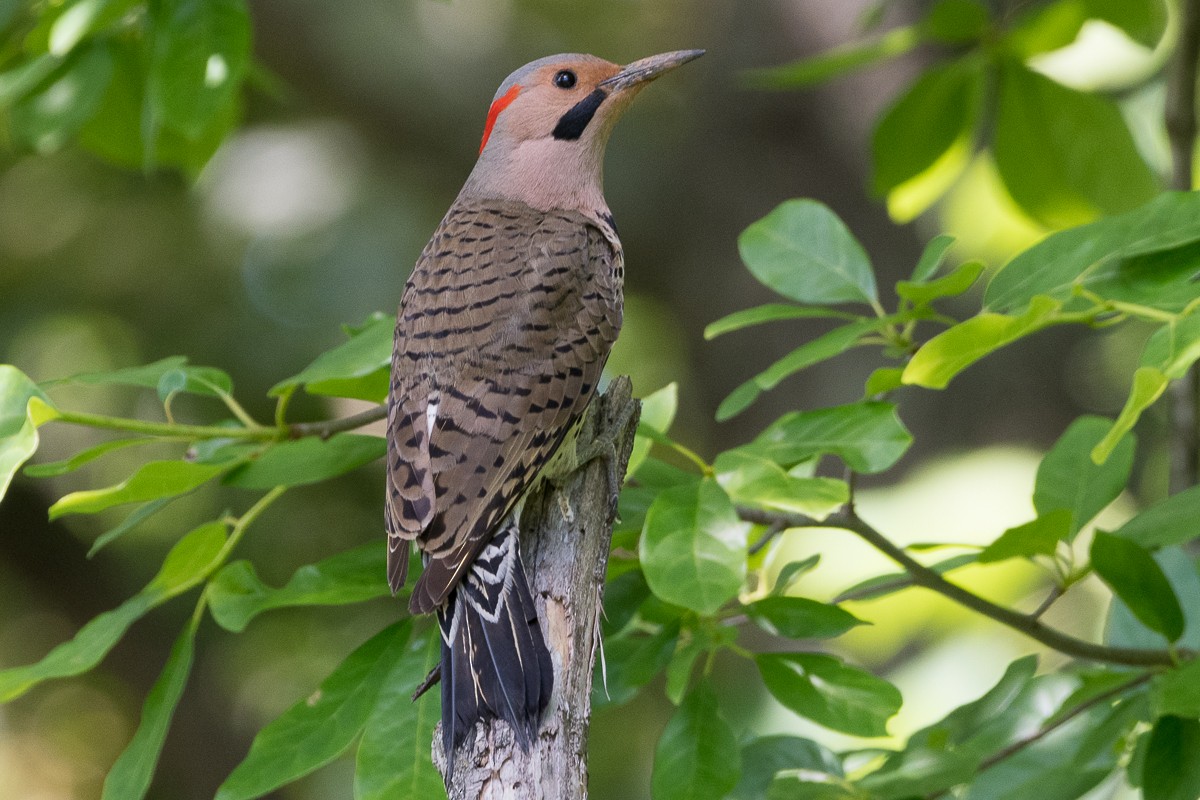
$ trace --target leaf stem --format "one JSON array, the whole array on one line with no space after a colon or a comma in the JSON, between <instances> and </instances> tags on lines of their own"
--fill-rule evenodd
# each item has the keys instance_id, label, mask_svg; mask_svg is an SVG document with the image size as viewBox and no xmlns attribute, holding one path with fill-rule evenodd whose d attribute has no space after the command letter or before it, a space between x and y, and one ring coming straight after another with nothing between
<instances>
[{"instance_id":1,"label":"leaf stem","mask_svg":"<svg viewBox=\"0 0 1200 800\"><path fill-rule=\"evenodd\" d=\"M914 584L934 591L961 605L1017 631L1057 651L1085 660L1134 666L1173 666L1176 662L1171 651L1107 646L1076 638L1044 624L1036 616L1024 614L994 603L959 586L917 561L873 527L861 519L852 508L844 508L821 521L801 514L738 506L739 517L748 522L770 525L781 522L788 528L837 528L854 533L905 569L911 577ZM1178 656L1184 659L1196 658L1195 652L1180 650Z\"/></svg>"},{"instance_id":2,"label":"leaf stem","mask_svg":"<svg viewBox=\"0 0 1200 800\"><path fill-rule=\"evenodd\" d=\"M387 406L380 405L350 416L338 419L316 422L292 424L284 428L285 434L288 438L302 438L308 436L317 436L323 439L327 439L337 433L353 430L387 418Z\"/></svg>"},{"instance_id":3,"label":"leaf stem","mask_svg":"<svg viewBox=\"0 0 1200 800\"><path fill-rule=\"evenodd\" d=\"M219 438L237 438L266 441L283 438L279 431L271 428L228 427L212 425L192 425L173 423L161 423L80 412L65 411L59 410L53 420L72 424L102 429L123 431L164 438L192 440Z\"/></svg>"},{"instance_id":4,"label":"leaf stem","mask_svg":"<svg viewBox=\"0 0 1200 800\"><path fill-rule=\"evenodd\" d=\"M248 529L259 516L286 491L286 486L277 486L265 494L252 506L238 518L224 546L218 555L217 563L221 565L243 537Z\"/></svg>"}]
</instances>

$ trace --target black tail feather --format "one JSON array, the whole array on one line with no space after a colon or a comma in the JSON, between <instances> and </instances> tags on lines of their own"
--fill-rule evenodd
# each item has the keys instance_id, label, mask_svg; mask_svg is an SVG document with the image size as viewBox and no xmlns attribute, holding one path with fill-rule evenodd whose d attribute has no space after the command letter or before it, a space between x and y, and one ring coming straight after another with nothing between
<instances>
[{"instance_id":1,"label":"black tail feather","mask_svg":"<svg viewBox=\"0 0 1200 800\"><path fill-rule=\"evenodd\" d=\"M504 527L477 558L467 576L451 594L445 606L437 611L443 639L441 665L443 746L452 771L454 749L465 741L479 719L498 718L508 722L522 748L528 750L536 735L553 687L553 666L537 618L535 606L519 556L515 525Z\"/></svg>"}]
</instances>

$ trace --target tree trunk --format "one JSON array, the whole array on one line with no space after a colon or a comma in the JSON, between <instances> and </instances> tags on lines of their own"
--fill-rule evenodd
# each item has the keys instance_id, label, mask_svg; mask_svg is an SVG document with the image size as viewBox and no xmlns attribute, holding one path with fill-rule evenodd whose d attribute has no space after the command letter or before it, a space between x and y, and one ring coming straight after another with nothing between
<instances>
[{"instance_id":1,"label":"tree trunk","mask_svg":"<svg viewBox=\"0 0 1200 800\"><path fill-rule=\"evenodd\" d=\"M495 719L478 723L474 734L455 751L455 772L447 777L440 728L434 731L432 757L447 786L448 800L584 800L587 796L587 745L594 663L599 640L601 603L612 531L611 498L610 475L621 481L631 452L640 406L631 396L630 380L620 376L592 404L574 445L581 453L607 441L613 444L613 463L597 458L574 469L571 473L538 491L526 502L521 520L521 553L538 610L540 624L554 664L554 693L537 737L528 754L520 748L507 724Z\"/></svg>"}]
</instances>

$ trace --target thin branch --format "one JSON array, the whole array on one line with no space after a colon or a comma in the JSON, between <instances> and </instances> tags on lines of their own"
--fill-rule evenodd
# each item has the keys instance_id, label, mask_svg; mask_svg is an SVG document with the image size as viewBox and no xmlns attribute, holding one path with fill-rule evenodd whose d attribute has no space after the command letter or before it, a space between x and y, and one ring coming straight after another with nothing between
<instances>
[{"instance_id":1,"label":"thin branch","mask_svg":"<svg viewBox=\"0 0 1200 800\"><path fill-rule=\"evenodd\" d=\"M326 439L337 433L353 430L386 418L387 410L385 406L381 405L345 418L316 422L291 424L287 429L289 438L302 438L308 436L316 436Z\"/></svg>"},{"instance_id":2,"label":"thin branch","mask_svg":"<svg viewBox=\"0 0 1200 800\"><path fill-rule=\"evenodd\" d=\"M1078 639L1046 625L1033 616L1020 613L994 603L951 582L933 570L917 561L853 512L844 509L821 521L804 515L739 506L738 513L742 520L769 526L781 521L787 528L836 528L853 532L908 571L914 584L929 589L1023 634L1055 650L1080 659L1133 666L1173 666L1177 661L1171 651L1107 646ZM1186 660L1196 656L1191 651L1177 651L1176 656Z\"/></svg>"},{"instance_id":3,"label":"thin branch","mask_svg":"<svg viewBox=\"0 0 1200 800\"><path fill-rule=\"evenodd\" d=\"M748 555L754 555L761 551L767 544L780 533L786 529L786 525L778 521L768 525L766 530L760 538L748 548Z\"/></svg>"},{"instance_id":4,"label":"thin branch","mask_svg":"<svg viewBox=\"0 0 1200 800\"><path fill-rule=\"evenodd\" d=\"M1039 605L1030 615L1033 619L1040 619L1058 599L1062 597L1065 591L1061 585L1055 584L1045 598Z\"/></svg>"},{"instance_id":5,"label":"thin branch","mask_svg":"<svg viewBox=\"0 0 1200 800\"><path fill-rule=\"evenodd\" d=\"M261 427L256 428L192 425L164 422L163 423L78 412L58 411L51 421L61 422L107 430L114 430L170 439L192 440L222 438L234 438L267 441L282 438L278 429Z\"/></svg>"},{"instance_id":6,"label":"thin branch","mask_svg":"<svg viewBox=\"0 0 1200 800\"><path fill-rule=\"evenodd\" d=\"M1172 157L1171 189L1188 192L1193 187L1194 153L1197 133L1196 102L1197 69L1200 58L1200 0L1182 0L1179 38L1169 72L1165 112L1165 121ZM1197 408L1200 403L1200 372L1194 366L1184 378L1173 383L1171 389L1171 433L1168 440L1170 455L1170 491L1177 492L1196 484L1200 467L1200 425Z\"/></svg>"},{"instance_id":7,"label":"thin branch","mask_svg":"<svg viewBox=\"0 0 1200 800\"><path fill-rule=\"evenodd\" d=\"M1086 711L1123 694L1146 683L1154 677L1155 673L1148 672L1116 687L1090 698L1032 734L1014 742L982 761L975 772L979 774L1016 754L1045 737ZM950 793L953 787L948 787L926 796L926 800L938 800Z\"/></svg>"}]
</instances>

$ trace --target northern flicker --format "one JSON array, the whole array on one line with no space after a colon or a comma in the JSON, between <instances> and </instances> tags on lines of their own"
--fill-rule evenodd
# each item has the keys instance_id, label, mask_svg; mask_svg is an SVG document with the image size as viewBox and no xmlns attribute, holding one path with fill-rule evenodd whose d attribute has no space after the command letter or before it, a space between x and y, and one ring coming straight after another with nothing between
<instances>
[{"instance_id":1,"label":"northern flicker","mask_svg":"<svg viewBox=\"0 0 1200 800\"><path fill-rule=\"evenodd\" d=\"M403 292L396 326L388 408L386 525L389 537L388 578L394 592L405 584L411 540L422 554L424 568L411 593L411 612L437 614L443 640L441 662L443 745L449 758L481 717L507 720L522 747L529 749L553 689L553 669L519 554L517 527L521 502L591 401L622 320L623 255L602 187L602 160L612 127L640 89L659 75L704 53L694 49L652 56L621 67L591 55L563 54L536 60L515 71L501 84L488 111L478 162L417 262Z\"/></svg>"}]
</instances>

